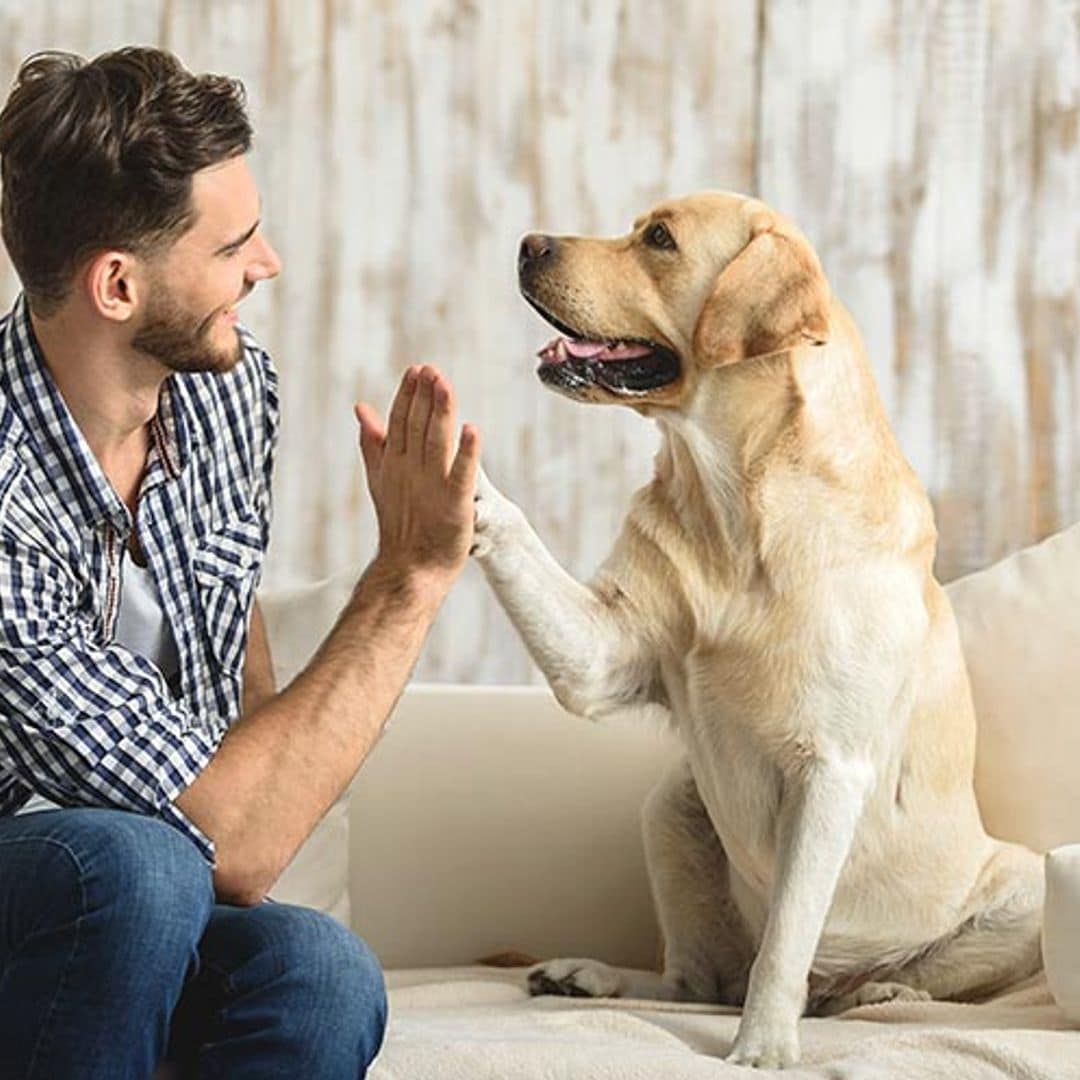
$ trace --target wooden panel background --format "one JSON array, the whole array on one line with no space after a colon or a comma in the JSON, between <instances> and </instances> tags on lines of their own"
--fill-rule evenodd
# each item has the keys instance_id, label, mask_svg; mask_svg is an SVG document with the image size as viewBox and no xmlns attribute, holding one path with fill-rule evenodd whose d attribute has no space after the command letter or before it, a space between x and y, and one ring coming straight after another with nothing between
<instances>
[{"instance_id":1,"label":"wooden panel background","mask_svg":"<svg viewBox=\"0 0 1080 1080\"><path fill-rule=\"evenodd\" d=\"M941 534L938 570L946 580L1052 532L1080 517L1080 148L1080 2L1076 0L682 0L582 0L558 4L536 0L326 0L304 4L275 0L0 0L0 86L8 86L22 56L48 46L90 54L128 42L171 47L194 69L228 71L246 82L258 136L253 162L264 196L266 231L284 257L285 273L246 302L245 319L275 354L281 372L284 414L275 535L267 570L269 583L312 578L367 559L374 547L374 525L355 449L350 402L359 395L384 404L409 362L435 362L452 376L463 417L479 424L489 473L523 506L560 561L581 577L597 566L613 538L630 492L648 477L657 437L649 424L626 412L583 408L540 389L532 353L551 335L515 293L516 242L524 231L616 232L659 197L711 187L757 192L801 223L862 329L899 440L935 500ZM472 566L447 601L417 670L418 678L452 681L536 681L537 674ZM18 284L0 252L0 302L13 298Z\"/></svg>"}]
</instances>

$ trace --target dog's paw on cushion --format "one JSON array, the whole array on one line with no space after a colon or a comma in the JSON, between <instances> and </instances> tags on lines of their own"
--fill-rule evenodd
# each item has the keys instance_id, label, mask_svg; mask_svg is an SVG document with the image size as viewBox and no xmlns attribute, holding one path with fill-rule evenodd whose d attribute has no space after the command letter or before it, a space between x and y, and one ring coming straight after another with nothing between
<instances>
[{"instance_id":1,"label":"dog's paw on cushion","mask_svg":"<svg viewBox=\"0 0 1080 1080\"><path fill-rule=\"evenodd\" d=\"M1080 1025L1080 843L1055 848L1046 855L1046 895L1043 929L1043 958L1050 989L1059 1006L1071 1021Z\"/></svg>"},{"instance_id":2,"label":"dog's paw on cushion","mask_svg":"<svg viewBox=\"0 0 1080 1080\"><path fill-rule=\"evenodd\" d=\"M571 958L548 961L540 964L527 973L527 985L531 996L554 995L580 997L618 997L623 989L623 979L618 971L596 960Z\"/></svg>"}]
</instances>

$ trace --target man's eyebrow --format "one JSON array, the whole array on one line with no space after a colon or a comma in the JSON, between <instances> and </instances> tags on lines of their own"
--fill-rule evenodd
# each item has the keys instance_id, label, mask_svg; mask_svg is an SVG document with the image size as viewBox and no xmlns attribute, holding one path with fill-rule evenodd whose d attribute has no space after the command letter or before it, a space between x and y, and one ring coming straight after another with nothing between
<instances>
[{"instance_id":1,"label":"man's eyebrow","mask_svg":"<svg viewBox=\"0 0 1080 1080\"><path fill-rule=\"evenodd\" d=\"M240 248L253 236L261 222L260 218L241 236L219 247L214 253L214 255L220 255Z\"/></svg>"}]
</instances>

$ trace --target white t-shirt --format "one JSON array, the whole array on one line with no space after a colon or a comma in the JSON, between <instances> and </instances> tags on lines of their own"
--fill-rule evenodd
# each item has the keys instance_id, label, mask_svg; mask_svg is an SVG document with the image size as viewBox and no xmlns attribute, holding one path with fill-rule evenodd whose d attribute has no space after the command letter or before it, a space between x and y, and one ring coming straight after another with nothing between
<instances>
[{"instance_id":1,"label":"white t-shirt","mask_svg":"<svg viewBox=\"0 0 1080 1080\"><path fill-rule=\"evenodd\" d=\"M139 566L126 551L123 557L120 605L115 628L114 640L153 662L171 684L178 674L179 658L171 627L161 607L160 596L149 568ZM58 808L56 804L35 793L16 813L20 814L34 811Z\"/></svg>"}]
</instances>

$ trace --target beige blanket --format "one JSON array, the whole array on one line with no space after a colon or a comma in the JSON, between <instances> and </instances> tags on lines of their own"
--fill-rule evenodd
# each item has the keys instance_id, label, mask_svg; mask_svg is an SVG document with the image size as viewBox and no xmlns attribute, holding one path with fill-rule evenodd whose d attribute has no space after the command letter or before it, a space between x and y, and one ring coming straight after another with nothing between
<instances>
[{"instance_id":1,"label":"beige blanket","mask_svg":"<svg viewBox=\"0 0 1080 1080\"><path fill-rule=\"evenodd\" d=\"M1042 975L986 1004L900 1003L863 1007L836 1018L803 1020L801 1026L802 1064L781 1073L749 1071L723 1063L737 1027L737 1012L719 1007L622 1000L528 998L520 972L473 968L389 972L391 1018L384 1049L369 1075L372 1080L696 1080L710 1078L783 1076L784 1080L833 1080L1015 1078L1026 1080L1080 1080L1080 1031L1072 1030L1052 1000Z\"/></svg>"}]
</instances>

